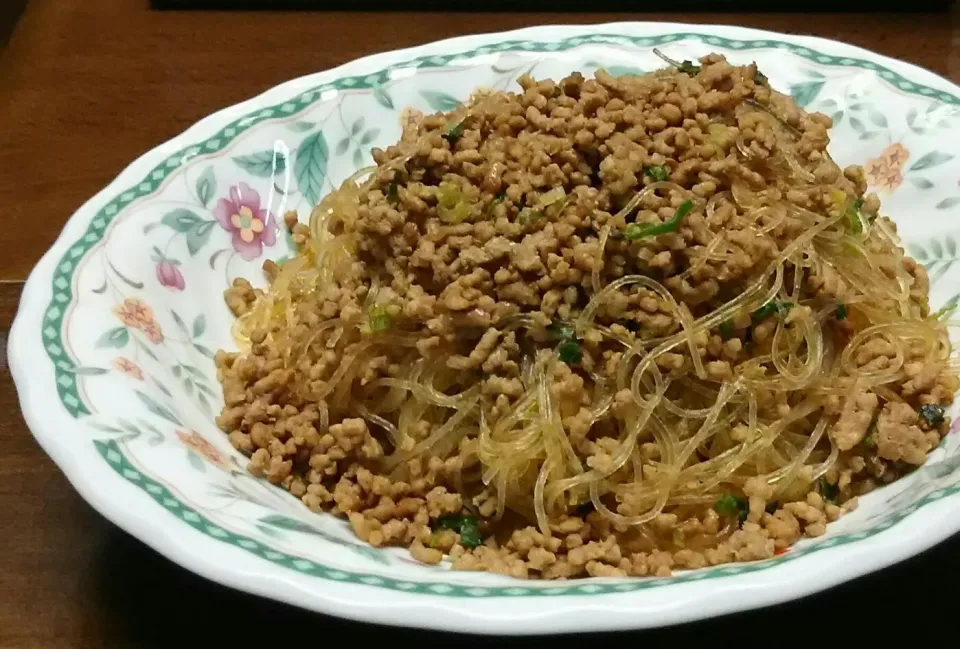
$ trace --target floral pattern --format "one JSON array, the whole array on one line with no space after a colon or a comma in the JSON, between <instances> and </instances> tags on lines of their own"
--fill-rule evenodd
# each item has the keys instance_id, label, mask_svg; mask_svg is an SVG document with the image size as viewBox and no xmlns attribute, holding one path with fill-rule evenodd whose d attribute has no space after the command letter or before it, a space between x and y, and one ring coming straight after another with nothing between
<instances>
[{"instance_id":1,"label":"floral pattern","mask_svg":"<svg viewBox=\"0 0 960 649\"><path fill-rule=\"evenodd\" d=\"M870 185L884 192L893 192L903 183L903 168L911 153L899 142L887 146L880 155L867 161L863 166L866 178Z\"/></svg>"},{"instance_id":2,"label":"floral pattern","mask_svg":"<svg viewBox=\"0 0 960 649\"><path fill-rule=\"evenodd\" d=\"M247 183L242 182L230 188L228 198L220 198L213 210L214 216L223 229L231 233L233 248L247 261L253 260L262 254L264 246L274 246L278 227L275 217L266 209L261 206L260 194Z\"/></svg>"},{"instance_id":3,"label":"floral pattern","mask_svg":"<svg viewBox=\"0 0 960 649\"><path fill-rule=\"evenodd\" d=\"M156 268L156 275L159 283L163 286L169 289L179 291L184 290L186 286L184 276L178 267L180 263L173 260L165 259L158 262Z\"/></svg>"},{"instance_id":4,"label":"floral pattern","mask_svg":"<svg viewBox=\"0 0 960 649\"><path fill-rule=\"evenodd\" d=\"M136 363L125 357L117 357L112 362L113 367L120 372L133 379L140 381L144 381L144 375L142 370Z\"/></svg>"},{"instance_id":5,"label":"floral pattern","mask_svg":"<svg viewBox=\"0 0 960 649\"><path fill-rule=\"evenodd\" d=\"M121 304L116 306L112 312L129 328L141 330L153 344L158 344L164 341L164 336L151 308L138 298L126 298Z\"/></svg>"},{"instance_id":6,"label":"floral pattern","mask_svg":"<svg viewBox=\"0 0 960 649\"><path fill-rule=\"evenodd\" d=\"M191 451L215 465L221 468L226 469L230 468L230 461L202 436L194 430L178 429L174 432L181 442Z\"/></svg>"}]
</instances>

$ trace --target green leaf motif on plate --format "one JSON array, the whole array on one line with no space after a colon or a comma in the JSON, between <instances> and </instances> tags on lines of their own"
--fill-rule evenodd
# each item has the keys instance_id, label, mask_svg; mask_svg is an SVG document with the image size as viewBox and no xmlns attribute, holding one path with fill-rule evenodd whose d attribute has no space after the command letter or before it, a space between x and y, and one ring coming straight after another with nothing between
<instances>
[{"instance_id":1,"label":"green leaf motif on plate","mask_svg":"<svg viewBox=\"0 0 960 649\"><path fill-rule=\"evenodd\" d=\"M109 330L99 337L95 345L100 348L122 348L128 343L130 336L129 332L126 328L121 326Z\"/></svg>"},{"instance_id":2,"label":"green leaf motif on plate","mask_svg":"<svg viewBox=\"0 0 960 649\"><path fill-rule=\"evenodd\" d=\"M205 472L206 468L204 460L198 455L193 451L188 449L186 452L188 461L191 467L195 470L199 472Z\"/></svg>"},{"instance_id":3,"label":"green leaf motif on plate","mask_svg":"<svg viewBox=\"0 0 960 649\"><path fill-rule=\"evenodd\" d=\"M362 131L365 124L365 118L361 116L354 122L350 130L350 134L354 136L358 134Z\"/></svg>"},{"instance_id":4,"label":"green leaf motif on plate","mask_svg":"<svg viewBox=\"0 0 960 649\"><path fill-rule=\"evenodd\" d=\"M379 136L380 132L380 128L374 128L370 129L364 133L359 142L360 146L366 146L370 144Z\"/></svg>"},{"instance_id":5,"label":"green leaf motif on plate","mask_svg":"<svg viewBox=\"0 0 960 649\"><path fill-rule=\"evenodd\" d=\"M168 388L164 385L155 379L152 379L151 382L162 392L168 397L172 398L172 394Z\"/></svg>"},{"instance_id":6,"label":"green leaf motif on plate","mask_svg":"<svg viewBox=\"0 0 960 649\"><path fill-rule=\"evenodd\" d=\"M335 155L340 156L344 154L349 150L351 141L349 136L344 136L338 143L335 149Z\"/></svg>"},{"instance_id":7,"label":"green leaf motif on plate","mask_svg":"<svg viewBox=\"0 0 960 649\"><path fill-rule=\"evenodd\" d=\"M824 81L813 81L790 85L790 94L794 99L798 106L802 108L810 104L820 93L825 83Z\"/></svg>"},{"instance_id":8,"label":"green leaf motif on plate","mask_svg":"<svg viewBox=\"0 0 960 649\"><path fill-rule=\"evenodd\" d=\"M907 252L923 265L929 276L929 283L933 284L952 268L955 263L960 260L957 254L958 250L958 244L953 234L946 234L929 239L925 244L913 243L907 244ZM960 203L960 197L956 200Z\"/></svg>"},{"instance_id":9,"label":"green leaf motif on plate","mask_svg":"<svg viewBox=\"0 0 960 649\"><path fill-rule=\"evenodd\" d=\"M353 161L354 167L358 169L363 166L363 152L359 148L354 150Z\"/></svg>"},{"instance_id":10,"label":"green leaf motif on plate","mask_svg":"<svg viewBox=\"0 0 960 649\"><path fill-rule=\"evenodd\" d=\"M110 371L103 368L95 367L77 366L72 369L72 373L78 376L96 376L106 374Z\"/></svg>"},{"instance_id":11,"label":"green leaf motif on plate","mask_svg":"<svg viewBox=\"0 0 960 649\"><path fill-rule=\"evenodd\" d=\"M312 205L318 203L326 179L327 167L329 159L329 148L322 130L304 139L298 149L294 165L294 174L300 191L308 202Z\"/></svg>"},{"instance_id":12,"label":"green leaf motif on plate","mask_svg":"<svg viewBox=\"0 0 960 649\"><path fill-rule=\"evenodd\" d=\"M198 225L204 222L202 218L192 211L184 208L178 208L164 215L161 220L161 223L180 233L186 233Z\"/></svg>"},{"instance_id":13,"label":"green leaf motif on plate","mask_svg":"<svg viewBox=\"0 0 960 649\"><path fill-rule=\"evenodd\" d=\"M286 168L287 163L286 158L281 152L266 150L243 156L236 156L232 158L234 162L252 176L264 178L268 178L283 172Z\"/></svg>"},{"instance_id":14,"label":"green leaf motif on plate","mask_svg":"<svg viewBox=\"0 0 960 649\"><path fill-rule=\"evenodd\" d=\"M186 242L188 251L191 256L195 255L207 242L212 232L215 221L210 220L202 222L186 233Z\"/></svg>"},{"instance_id":15,"label":"green leaf motif on plate","mask_svg":"<svg viewBox=\"0 0 960 649\"><path fill-rule=\"evenodd\" d=\"M885 116L881 113L872 107L868 106L867 111L868 119L876 126L881 128L885 128L888 126L888 122Z\"/></svg>"},{"instance_id":16,"label":"green leaf motif on plate","mask_svg":"<svg viewBox=\"0 0 960 649\"><path fill-rule=\"evenodd\" d=\"M380 85L375 87L373 90L373 96L377 103L387 109L394 110L395 108L392 98L384 86Z\"/></svg>"},{"instance_id":17,"label":"green leaf motif on plate","mask_svg":"<svg viewBox=\"0 0 960 649\"><path fill-rule=\"evenodd\" d=\"M193 337L196 338L200 337L205 331L206 325L205 315L201 314L194 319L192 329Z\"/></svg>"},{"instance_id":18,"label":"green leaf motif on plate","mask_svg":"<svg viewBox=\"0 0 960 649\"><path fill-rule=\"evenodd\" d=\"M171 411L148 395L136 389L135 393L141 401L151 413L159 417L177 425L183 425L177 416Z\"/></svg>"},{"instance_id":19,"label":"green leaf motif on plate","mask_svg":"<svg viewBox=\"0 0 960 649\"><path fill-rule=\"evenodd\" d=\"M389 562L382 551L368 546L353 544L326 533L308 523L279 514L272 514L259 519L260 523L276 528L318 536L329 542L345 547L368 559L384 565L388 564Z\"/></svg>"},{"instance_id":20,"label":"green leaf motif on plate","mask_svg":"<svg viewBox=\"0 0 960 649\"><path fill-rule=\"evenodd\" d=\"M908 171L917 171L932 168L953 159L955 155L937 151L932 151L918 158L909 168Z\"/></svg>"},{"instance_id":21,"label":"green leaf motif on plate","mask_svg":"<svg viewBox=\"0 0 960 649\"><path fill-rule=\"evenodd\" d=\"M444 92L440 91L421 90L420 93L431 109L438 112L448 112L457 108L461 102L452 96Z\"/></svg>"},{"instance_id":22,"label":"green leaf motif on plate","mask_svg":"<svg viewBox=\"0 0 960 649\"><path fill-rule=\"evenodd\" d=\"M171 313L176 325L185 336L189 337L189 331L184 321L181 317L175 310L171 309Z\"/></svg>"},{"instance_id":23,"label":"green leaf motif on plate","mask_svg":"<svg viewBox=\"0 0 960 649\"><path fill-rule=\"evenodd\" d=\"M260 519L261 523L285 530L317 535L327 538L328 535L309 524L280 514L271 514ZM339 540L333 539L336 543Z\"/></svg>"},{"instance_id":24,"label":"green leaf motif on plate","mask_svg":"<svg viewBox=\"0 0 960 649\"><path fill-rule=\"evenodd\" d=\"M849 120L851 127L861 135L865 133L866 131L865 127L861 120L856 117L851 116Z\"/></svg>"},{"instance_id":25,"label":"green leaf motif on plate","mask_svg":"<svg viewBox=\"0 0 960 649\"><path fill-rule=\"evenodd\" d=\"M934 183L929 180L928 179L916 176L908 176L907 178L910 183L919 189L924 190L930 189L934 187Z\"/></svg>"},{"instance_id":26,"label":"green leaf motif on plate","mask_svg":"<svg viewBox=\"0 0 960 649\"><path fill-rule=\"evenodd\" d=\"M940 210L952 208L960 203L960 197L949 197L942 200L936 204L935 208Z\"/></svg>"},{"instance_id":27,"label":"green leaf motif on plate","mask_svg":"<svg viewBox=\"0 0 960 649\"><path fill-rule=\"evenodd\" d=\"M206 207L211 199L216 193L217 185L216 179L214 175L212 166L208 166L200 176L196 183L196 190L197 196L202 205Z\"/></svg>"}]
</instances>

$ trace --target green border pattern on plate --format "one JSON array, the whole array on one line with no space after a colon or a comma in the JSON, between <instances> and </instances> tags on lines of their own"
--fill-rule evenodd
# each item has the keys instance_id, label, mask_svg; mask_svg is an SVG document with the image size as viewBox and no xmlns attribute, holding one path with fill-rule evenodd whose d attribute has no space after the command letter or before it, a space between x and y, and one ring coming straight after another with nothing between
<instances>
[{"instance_id":1,"label":"green border pattern on plate","mask_svg":"<svg viewBox=\"0 0 960 649\"><path fill-rule=\"evenodd\" d=\"M858 68L874 72L900 91L960 106L960 97L912 81L878 64L860 58L826 55L804 46L772 39L740 40L695 33L674 33L656 36L639 37L607 34L589 34L551 42L519 40L504 41L453 54L423 56L398 63L371 74L345 77L311 88L291 100L251 112L204 141L177 151L156 167L141 181L112 199L96 213L83 236L72 244L56 265L52 281L52 298L44 313L41 332L46 352L54 365L56 386L62 404L75 419L91 413L80 396L74 371L76 364L68 354L62 339L65 315L74 297L73 275L84 255L100 242L113 219L129 204L156 191L166 178L195 156L221 151L243 132L267 119L291 117L320 99L323 93L333 90L372 89L390 80L390 72L400 69L442 67L456 59L507 51L554 52L591 44L652 47L690 39L731 50L780 49L818 64ZM403 592L466 598L528 596L587 595L636 591L666 585L755 572L823 550L864 539L891 527L922 506L960 491L960 485L933 492L866 531L836 536L763 562L731 565L684 573L670 578L633 580L614 584L586 582L578 585L535 587L478 587L440 583L421 583L362 573L333 569L311 560L276 551L253 539L225 530L176 498L169 490L134 467L115 442L93 441L97 451L122 478L141 489L173 515L203 534L302 574L340 582L375 586Z\"/></svg>"}]
</instances>

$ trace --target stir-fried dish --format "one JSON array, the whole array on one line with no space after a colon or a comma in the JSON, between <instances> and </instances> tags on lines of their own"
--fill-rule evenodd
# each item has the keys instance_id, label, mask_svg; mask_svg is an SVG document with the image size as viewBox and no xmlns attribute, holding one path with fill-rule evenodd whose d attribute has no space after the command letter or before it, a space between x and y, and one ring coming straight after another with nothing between
<instances>
[{"instance_id":1,"label":"stir-fried dish","mask_svg":"<svg viewBox=\"0 0 960 649\"><path fill-rule=\"evenodd\" d=\"M671 570L772 557L803 537L817 537L863 494L920 466L950 427L945 412L959 384L942 315L929 310L927 273L903 249L858 166L840 169L827 152L830 117L800 110L792 99L772 90L755 65L735 67L716 54L640 76L572 75L558 82L522 77L517 92L478 92L455 110L410 121L396 145L372 151L376 162L321 200L305 225L286 215L300 254L280 266L268 261L266 290L239 279L226 293L241 351L216 354L226 403L217 423L250 459L249 470L297 495L310 509L345 517L359 537L373 546L405 546L421 562L535 578L671 574Z\"/></svg>"}]
</instances>

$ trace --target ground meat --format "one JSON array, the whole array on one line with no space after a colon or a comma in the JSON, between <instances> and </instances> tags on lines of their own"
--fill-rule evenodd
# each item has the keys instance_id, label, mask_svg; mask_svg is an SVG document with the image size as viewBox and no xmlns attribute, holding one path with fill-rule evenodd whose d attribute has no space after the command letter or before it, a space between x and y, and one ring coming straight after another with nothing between
<instances>
[{"instance_id":1,"label":"ground meat","mask_svg":"<svg viewBox=\"0 0 960 649\"><path fill-rule=\"evenodd\" d=\"M300 254L283 264L264 263L265 292L240 278L224 293L243 349L214 356L225 404L215 422L249 460L248 471L298 496L309 510L344 517L358 538L374 547L403 546L421 563L528 578L668 576L674 571L774 557L802 538L818 537L862 495L918 466L949 429L949 421L921 421L917 409L949 406L960 383L947 358L946 329L931 313L924 267L905 256L860 167L839 168L827 153L829 116L801 111L791 98L773 91L754 65L736 66L711 54L694 63L641 76L575 73L557 82L521 76L518 91L481 91L450 113L424 116L408 109L398 144L371 152L377 168L359 184L351 180L321 200L309 228L291 211L283 219ZM122 312L125 324L143 314Z\"/></svg>"}]
</instances>

